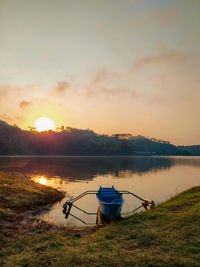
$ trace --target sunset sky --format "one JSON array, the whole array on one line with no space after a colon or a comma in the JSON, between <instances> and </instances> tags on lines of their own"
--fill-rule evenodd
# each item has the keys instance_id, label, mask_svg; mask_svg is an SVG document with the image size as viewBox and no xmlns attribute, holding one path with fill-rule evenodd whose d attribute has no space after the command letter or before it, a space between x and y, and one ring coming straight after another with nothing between
<instances>
[{"instance_id":1,"label":"sunset sky","mask_svg":"<svg viewBox=\"0 0 200 267\"><path fill-rule=\"evenodd\" d=\"M0 60L1 64L0 73L0 119L25 129L34 125L35 120L39 117L45 116L54 120L57 127L62 125L85 129L89 128L99 133L111 134L116 133L130 133L134 135L140 134L149 137L157 137L174 143L187 145L200 144L200 14L200 0L194 0L56 0L0 0Z\"/></svg>"}]
</instances>

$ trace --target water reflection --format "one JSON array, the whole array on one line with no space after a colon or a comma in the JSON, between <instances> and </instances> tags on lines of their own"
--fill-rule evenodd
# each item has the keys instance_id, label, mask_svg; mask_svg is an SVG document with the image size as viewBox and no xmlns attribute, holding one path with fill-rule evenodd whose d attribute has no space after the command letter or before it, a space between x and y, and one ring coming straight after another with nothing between
<instances>
[{"instance_id":1,"label":"water reflection","mask_svg":"<svg viewBox=\"0 0 200 267\"><path fill-rule=\"evenodd\" d=\"M133 192L140 196L155 200L158 203L164 201L180 192L189 188L200 184L200 157L10 157L4 157L0 159L0 170L9 171L16 171L30 176L36 182L53 187L66 192L66 198L59 203L55 204L50 211L46 212L38 217L49 222L62 225L82 225L69 215L67 222L62 213L62 204L71 196L75 196L87 190L97 190L101 184L110 186L114 185L117 190L128 190ZM77 203L80 208L92 213L97 211L98 205L95 196L89 196ZM142 204L126 196L123 208L123 212L128 212ZM79 211L73 211L73 214L78 217L81 215L81 219L90 223L96 223L96 218L90 218L86 215L79 214Z\"/></svg>"},{"instance_id":2,"label":"water reflection","mask_svg":"<svg viewBox=\"0 0 200 267\"><path fill-rule=\"evenodd\" d=\"M63 179L60 177L51 177L51 178L44 175L40 176L42 175L37 175L31 174L30 176L33 181L37 183L55 188L61 188L65 187L65 186L68 182L67 180L63 178Z\"/></svg>"},{"instance_id":3,"label":"water reflection","mask_svg":"<svg viewBox=\"0 0 200 267\"><path fill-rule=\"evenodd\" d=\"M199 157L0 157L0 170L11 171L18 171L27 175L38 175L38 176L66 178L71 181L80 180L91 180L97 175L112 175L120 178L126 175L128 172L135 173L142 175L148 172L152 172L154 173L161 170L165 170L169 169L174 166L179 165L184 165L188 166L199 167Z\"/></svg>"},{"instance_id":4,"label":"water reflection","mask_svg":"<svg viewBox=\"0 0 200 267\"><path fill-rule=\"evenodd\" d=\"M43 185L46 185L47 181L44 177L43 175L38 181L35 181Z\"/></svg>"}]
</instances>

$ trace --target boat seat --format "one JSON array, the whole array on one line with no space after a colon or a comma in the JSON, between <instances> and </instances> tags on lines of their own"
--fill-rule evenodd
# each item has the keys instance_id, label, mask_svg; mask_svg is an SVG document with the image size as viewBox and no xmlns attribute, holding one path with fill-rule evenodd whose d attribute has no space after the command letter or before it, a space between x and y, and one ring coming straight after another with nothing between
<instances>
[{"instance_id":1,"label":"boat seat","mask_svg":"<svg viewBox=\"0 0 200 267\"><path fill-rule=\"evenodd\" d=\"M102 199L104 199L106 201L113 201L119 197L115 194L116 195L113 194L101 193L101 195L100 195Z\"/></svg>"}]
</instances>

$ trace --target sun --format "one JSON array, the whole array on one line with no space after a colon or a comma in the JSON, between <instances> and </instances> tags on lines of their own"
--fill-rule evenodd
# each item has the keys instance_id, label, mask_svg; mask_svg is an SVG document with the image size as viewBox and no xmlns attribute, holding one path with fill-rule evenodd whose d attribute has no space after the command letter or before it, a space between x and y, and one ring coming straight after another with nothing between
<instances>
[{"instance_id":1,"label":"sun","mask_svg":"<svg viewBox=\"0 0 200 267\"><path fill-rule=\"evenodd\" d=\"M38 132L46 131L51 130L55 131L53 130L55 130L55 125L53 120L47 117L41 117L39 118L35 121L34 126Z\"/></svg>"}]
</instances>

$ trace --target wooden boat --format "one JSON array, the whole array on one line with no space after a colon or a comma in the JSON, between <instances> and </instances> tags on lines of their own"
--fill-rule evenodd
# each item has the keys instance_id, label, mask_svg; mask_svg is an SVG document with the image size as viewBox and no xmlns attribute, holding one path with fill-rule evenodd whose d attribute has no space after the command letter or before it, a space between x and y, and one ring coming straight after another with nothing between
<instances>
[{"instance_id":1,"label":"wooden boat","mask_svg":"<svg viewBox=\"0 0 200 267\"><path fill-rule=\"evenodd\" d=\"M99 209L103 215L104 215L108 218L114 220L112 219L117 219L120 215L122 207L122 206L124 203L124 198L123 198L121 193L116 190L113 185L111 188L102 187L100 186L96 196L99 202Z\"/></svg>"}]
</instances>

